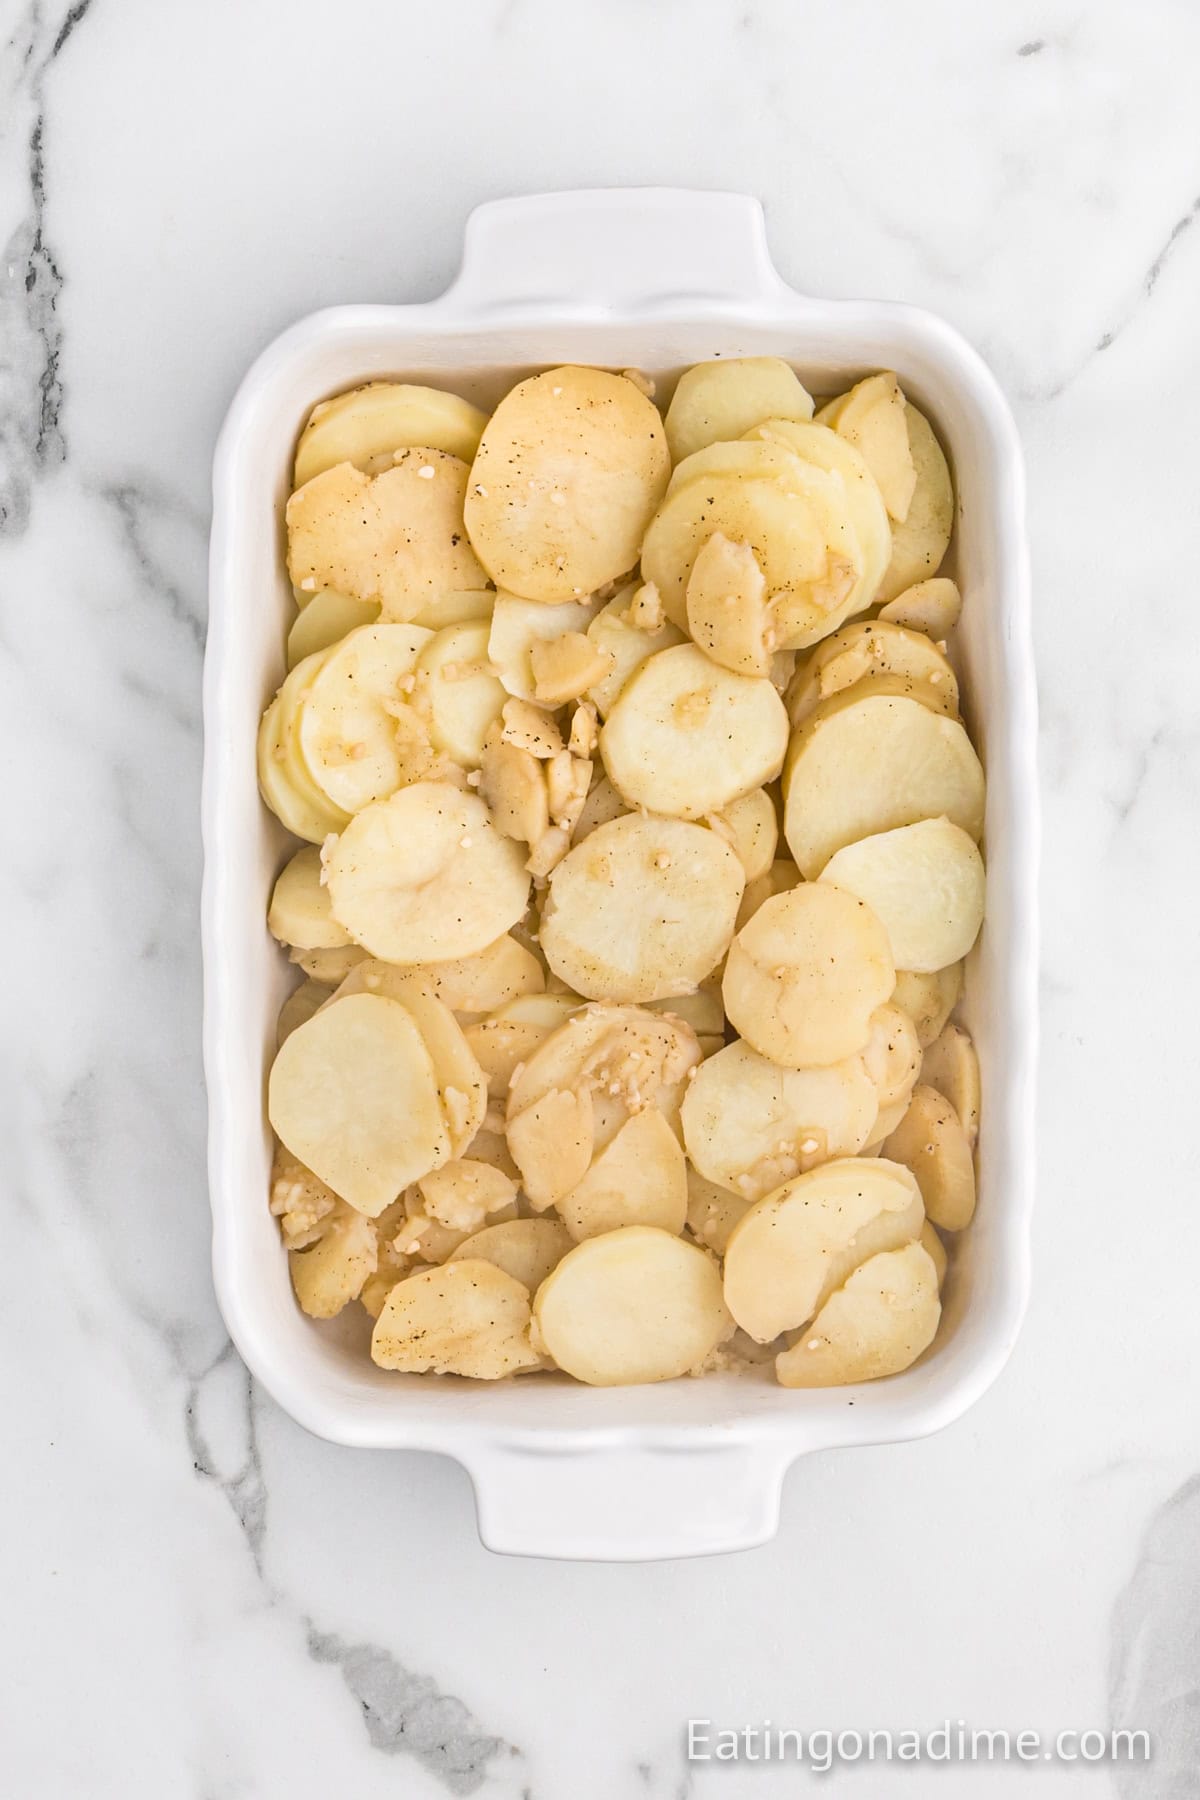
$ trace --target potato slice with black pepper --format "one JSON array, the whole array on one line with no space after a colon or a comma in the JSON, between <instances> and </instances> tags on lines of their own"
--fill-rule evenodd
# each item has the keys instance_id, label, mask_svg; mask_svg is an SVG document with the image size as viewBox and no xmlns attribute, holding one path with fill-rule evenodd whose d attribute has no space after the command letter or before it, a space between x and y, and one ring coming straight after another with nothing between
<instances>
[{"instance_id":1,"label":"potato slice with black pepper","mask_svg":"<svg viewBox=\"0 0 1200 1800\"><path fill-rule=\"evenodd\" d=\"M906 1370L933 1341L940 1317L937 1275L933 1260L919 1242L872 1257L850 1275L843 1288L835 1292L794 1346L776 1356L777 1380L786 1387L829 1387L877 1379Z\"/></svg>"}]
</instances>

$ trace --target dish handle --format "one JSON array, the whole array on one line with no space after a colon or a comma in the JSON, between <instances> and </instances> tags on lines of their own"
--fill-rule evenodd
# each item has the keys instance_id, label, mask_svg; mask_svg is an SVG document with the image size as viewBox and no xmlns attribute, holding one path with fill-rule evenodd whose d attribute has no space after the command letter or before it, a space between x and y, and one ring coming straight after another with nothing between
<instances>
[{"instance_id":1,"label":"dish handle","mask_svg":"<svg viewBox=\"0 0 1200 1800\"><path fill-rule=\"evenodd\" d=\"M771 262L761 202L738 193L646 187L585 190L495 200L476 207L467 220L461 273L439 305L472 313L605 314L612 311L750 306L788 291Z\"/></svg>"},{"instance_id":2,"label":"dish handle","mask_svg":"<svg viewBox=\"0 0 1200 1800\"><path fill-rule=\"evenodd\" d=\"M783 1476L797 1454L797 1447L733 1441L678 1448L574 1447L559 1450L491 1443L463 1457L474 1486L479 1534L486 1548L499 1553L590 1561L649 1561L747 1549L768 1541L777 1533Z\"/></svg>"}]
</instances>

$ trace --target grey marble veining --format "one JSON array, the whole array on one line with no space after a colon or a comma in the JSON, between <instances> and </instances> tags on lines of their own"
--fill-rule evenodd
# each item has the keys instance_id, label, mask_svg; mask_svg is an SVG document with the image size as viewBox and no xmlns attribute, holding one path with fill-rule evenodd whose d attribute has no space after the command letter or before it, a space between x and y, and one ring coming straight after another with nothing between
<instances>
[{"instance_id":1,"label":"grey marble veining","mask_svg":"<svg viewBox=\"0 0 1200 1800\"><path fill-rule=\"evenodd\" d=\"M6 1468L0 1571L6 1618L0 1788L16 1800L95 1800L488 1794L507 1800L752 1800L782 1791L777 1773L685 1765L687 1716L822 1726L1146 1727L1158 1741L1150 1770L1057 1767L1042 1785L1056 1795L1183 1796L1195 1780L1200 1680L1193 1141L1200 781L1197 454L1200 175L1192 121L1200 16L1170 0L997 8L788 5L451 0L436 9L199 0L0 5L0 705L10 818L0 877L6 1000L0 1071L9 1278L0 1329ZM493 193L629 180L740 188L763 195L778 266L801 289L910 299L944 313L981 345L1014 398L1029 457L1046 821L1043 1092L1035 1306L1008 1373L970 1417L929 1443L806 1461L791 1475L781 1538L761 1551L702 1564L604 1570L491 1559L477 1546L465 1476L437 1458L364 1456L315 1443L256 1391L226 1339L209 1284L197 941L199 740L209 456L226 400L253 354L292 318L332 300L425 298L455 265L465 212ZM938 1790L982 1794L1005 1775L959 1767ZM874 1770L882 1800L923 1791L908 1769Z\"/></svg>"}]
</instances>

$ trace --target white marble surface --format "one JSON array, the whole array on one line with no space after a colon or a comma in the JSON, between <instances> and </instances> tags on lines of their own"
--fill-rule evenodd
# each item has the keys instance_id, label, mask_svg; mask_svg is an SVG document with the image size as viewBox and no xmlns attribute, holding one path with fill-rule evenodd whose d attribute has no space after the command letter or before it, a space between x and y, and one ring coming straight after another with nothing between
<instances>
[{"instance_id":1,"label":"white marble surface","mask_svg":"<svg viewBox=\"0 0 1200 1800\"><path fill-rule=\"evenodd\" d=\"M816 1726L1144 1726L1158 1732L1157 1764L1139 1783L1100 1768L852 1770L831 1779L871 1796L981 1793L1027 1776L1043 1794L1184 1796L1200 1790L1200 1444L1195 1151L1200 630L1197 623L1200 192L1195 126L1200 14L1184 0L1027 0L970 9L952 0L649 0L179 1L3 0L0 20L0 713L9 815L3 871L6 1274L0 1324L4 1436L0 1790L8 1800L215 1800L492 1793L506 1800L740 1800L805 1791L813 1777L776 1769L684 1768L686 1717ZM711 1563L606 1568L497 1560L477 1546L466 1476L435 1458L354 1454L311 1440L252 1388L226 1341L208 1280L197 945L199 714L208 471L214 432L242 368L282 325L327 301L425 298L451 276L469 206L501 192L648 180L759 192L784 275L821 293L902 296L945 313L983 348L1014 400L1029 456L1044 738L1044 1060L1035 1305L1008 1372L970 1416L929 1443L810 1458L791 1474L777 1543Z\"/></svg>"}]
</instances>

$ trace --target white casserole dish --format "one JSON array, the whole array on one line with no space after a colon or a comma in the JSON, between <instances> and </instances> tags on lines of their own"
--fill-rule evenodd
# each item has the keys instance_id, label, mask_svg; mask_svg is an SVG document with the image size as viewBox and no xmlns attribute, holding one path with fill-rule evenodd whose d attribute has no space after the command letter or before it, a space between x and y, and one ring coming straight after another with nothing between
<instances>
[{"instance_id":1,"label":"white casserole dish","mask_svg":"<svg viewBox=\"0 0 1200 1800\"><path fill-rule=\"evenodd\" d=\"M257 359L233 401L216 450L205 710L203 950L214 1278L220 1307L240 1355L278 1403L315 1434L346 1445L446 1452L470 1471L483 1541L497 1551L592 1559L648 1559L745 1548L775 1533L783 1472L808 1450L920 1437L956 1418L989 1387L1010 1353L1027 1302L1036 1033L1036 709L1021 455L1012 419L994 379L974 351L937 317L893 304L814 300L792 291L771 266L760 205L740 195L640 189L566 193L486 204L469 218L461 275L446 294L427 305L339 307L305 318ZM444 386L487 405L524 372L557 361L638 367L660 378L714 355L782 355L815 393L837 393L862 372L889 366L935 423L954 465L959 503L954 564L967 598L958 637L968 720L987 766L988 917L969 972L965 1013L980 1050L984 1084L978 1213L953 1265L942 1328L932 1352L904 1375L852 1389L801 1392L722 1375L633 1389L594 1390L550 1378L481 1387L461 1380L385 1374L366 1357L367 1317L317 1328L298 1311L266 1195L270 1150L262 1096L278 1008L293 975L264 927L265 905L286 841L257 794L254 745L260 712L282 678L284 625L292 610L280 525L297 433L315 401L370 378L402 377Z\"/></svg>"}]
</instances>

